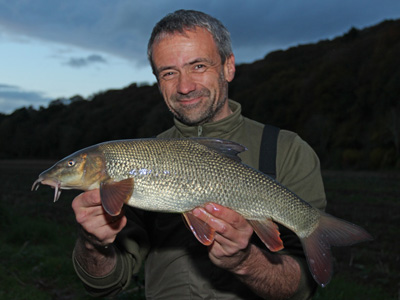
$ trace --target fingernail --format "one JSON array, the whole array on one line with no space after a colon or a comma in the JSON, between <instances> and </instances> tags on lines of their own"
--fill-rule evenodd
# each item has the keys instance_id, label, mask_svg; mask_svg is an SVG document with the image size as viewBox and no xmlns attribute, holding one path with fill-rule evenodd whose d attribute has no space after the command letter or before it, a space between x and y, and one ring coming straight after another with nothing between
<instances>
[{"instance_id":1,"label":"fingernail","mask_svg":"<svg viewBox=\"0 0 400 300\"><path fill-rule=\"evenodd\" d=\"M205 207L208 212L212 212L220 210L213 204L211 203L207 203Z\"/></svg>"},{"instance_id":2,"label":"fingernail","mask_svg":"<svg viewBox=\"0 0 400 300\"><path fill-rule=\"evenodd\" d=\"M192 210L192 214L197 217L199 217L201 213L199 208L196 208Z\"/></svg>"}]
</instances>

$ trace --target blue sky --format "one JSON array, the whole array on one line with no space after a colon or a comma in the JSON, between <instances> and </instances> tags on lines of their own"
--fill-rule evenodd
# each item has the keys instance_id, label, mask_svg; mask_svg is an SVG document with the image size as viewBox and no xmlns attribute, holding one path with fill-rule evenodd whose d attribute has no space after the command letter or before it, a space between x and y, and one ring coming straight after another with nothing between
<instances>
[{"instance_id":1,"label":"blue sky","mask_svg":"<svg viewBox=\"0 0 400 300\"><path fill-rule=\"evenodd\" d=\"M47 105L49 101L59 98L68 98L78 94L86 98L101 91L123 88L134 82L141 84L155 82L147 61L146 50L148 38L155 23L166 14L180 8L201 10L220 19L230 31L237 63L250 63L262 58L271 51L332 38L342 35L353 27L360 29L378 24L385 19L400 19L400 0L394 0L208 0L146 0L0 0L0 113L10 113L19 107L31 105L36 108Z\"/></svg>"}]
</instances>

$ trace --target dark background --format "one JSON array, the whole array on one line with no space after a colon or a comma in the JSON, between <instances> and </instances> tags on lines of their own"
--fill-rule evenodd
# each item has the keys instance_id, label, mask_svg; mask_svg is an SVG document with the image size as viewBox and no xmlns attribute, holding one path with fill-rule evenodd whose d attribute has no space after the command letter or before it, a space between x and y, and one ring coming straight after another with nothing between
<instances>
[{"instance_id":1,"label":"dark background","mask_svg":"<svg viewBox=\"0 0 400 300\"><path fill-rule=\"evenodd\" d=\"M392 20L361 30L353 28L341 37L270 53L263 59L250 64L237 65L236 79L230 84L229 96L242 104L244 115L259 121L295 131L315 149L321 160L323 168L336 169L400 169L400 20ZM154 136L172 125L172 116L168 111L156 86L139 86L134 83L124 89L102 92L85 99L78 95L69 99L56 99L46 108L34 109L30 107L19 109L9 115L0 114L0 159L33 158L59 159L81 148L108 140Z\"/></svg>"}]
</instances>

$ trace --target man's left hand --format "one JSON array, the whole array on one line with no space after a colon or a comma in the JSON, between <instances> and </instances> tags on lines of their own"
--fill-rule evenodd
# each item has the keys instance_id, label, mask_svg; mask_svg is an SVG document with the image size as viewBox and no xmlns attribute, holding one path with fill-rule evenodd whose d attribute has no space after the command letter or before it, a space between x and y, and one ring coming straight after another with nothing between
<instances>
[{"instance_id":1,"label":"man's left hand","mask_svg":"<svg viewBox=\"0 0 400 300\"><path fill-rule=\"evenodd\" d=\"M226 207L213 203L209 203L203 208L197 208L193 210L193 214L198 218L205 222L216 231L214 242L209 247L209 257L214 264L220 267L231 271L235 271L250 254L250 248L249 241L253 233L253 230L249 223L238 213Z\"/></svg>"}]
</instances>

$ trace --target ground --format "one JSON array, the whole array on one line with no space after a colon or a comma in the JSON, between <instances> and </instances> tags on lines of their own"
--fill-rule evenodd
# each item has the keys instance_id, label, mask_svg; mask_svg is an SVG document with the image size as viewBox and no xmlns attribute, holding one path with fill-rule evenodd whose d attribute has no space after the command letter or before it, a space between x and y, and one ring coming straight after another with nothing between
<instances>
[{"instance_id":1,"label":"ground","mask_svg":"<svg viewBox=\"0 0 400 300\"><path fill-rule=\"evenodd\" d=\"M35 192L31 192L31 186L41 172L52 165L53 161L25 160L0 160L0 244L0 299L91 299L84 291L73 270L71 262L71 255L76 235L76 225L71 206L71 201L78 191L63 191L59 201L53 204L54 191L45 185ZM388 172L323 171L328 201L327 212L341 218L352 222L365 228L374 237L374 241L343 248L334 248L335 274L332 281L326 288L318 290L315 299L399 299L400 265L400 244L397 239L400 228L400 172ZM143 288L132 285L131 289L118 297L118 299L143 299Z\"/></svg>"}]
</instances>

